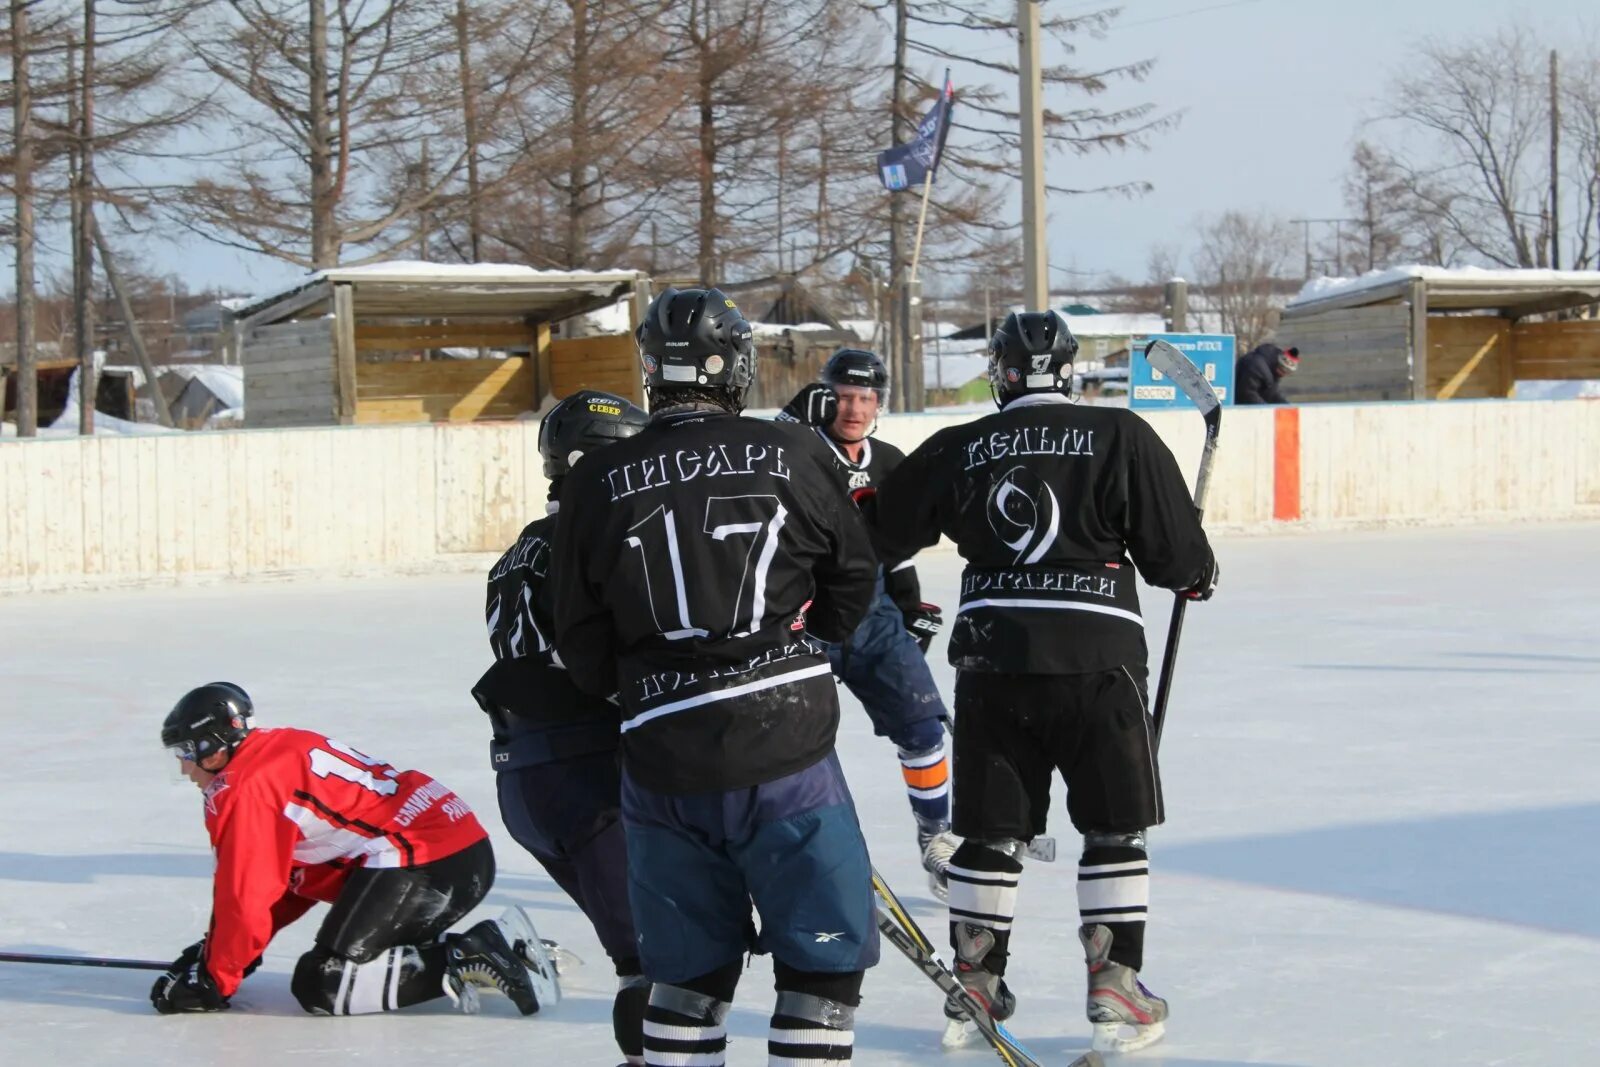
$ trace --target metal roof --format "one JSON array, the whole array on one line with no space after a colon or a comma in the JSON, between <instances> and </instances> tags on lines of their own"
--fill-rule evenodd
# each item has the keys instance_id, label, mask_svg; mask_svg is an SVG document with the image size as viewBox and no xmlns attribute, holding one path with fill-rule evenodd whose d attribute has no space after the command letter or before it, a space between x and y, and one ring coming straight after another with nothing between
<instances>
[{"instance_id":1,"label":"metal roof","mask_svg":"<svg viewBox=\"0 0 1600 1067\"><path fill-rule=\"evenodd\" d=\"M1354 279L1312 279L1284 311L1285 320L1324 311L1393 303L1408 299L1414 285L1422 285L1428 310L1493 311L1512 318L1600 302L1600 271L1559 271L1544 269L1491 269L1411 266L1370 273Z\"/></svg>"},{"instance_id":2,"label":"metal roof","mask_svg":"<svg viewBox=\"0 0 1600 1067\"><path fill-rule=\"evenodd\" d=\"M647 280L645 273L630 270L578 271L541 270L510 264L442 264L402 261L365 266L322 270L280 290L250 299L231 311L233 319L252 326L329 314L334 285L352 285L354 307L358 315L377 317L522 317L536 321L552 321L609 306Z\"/></svg>"}]
</instances>

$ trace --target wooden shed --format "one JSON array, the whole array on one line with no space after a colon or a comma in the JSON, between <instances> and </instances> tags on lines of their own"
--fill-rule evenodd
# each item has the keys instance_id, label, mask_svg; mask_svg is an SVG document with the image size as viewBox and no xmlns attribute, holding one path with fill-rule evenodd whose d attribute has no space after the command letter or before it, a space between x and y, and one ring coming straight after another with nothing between
<instances>
[{"instance_id":1,"label":"wooden shed","mask_svg":"<svg viewBox=\"0 0 1600 1067\"><path fill-rule=\"evenodd\" d=\"M1600 319L1545 320L1552 314L1600 303L1600 271L1496 270L1407 267L1309 287L1285 309L1274 341L1301 348L1300 371L1284 385L1292 401L1483 398L1512 396L1517 380L1600 379Z\"/></svg>"},{"instance_id":2,"label":"wooden shed","mask_svg":"<svg viewBox=\"0 0 1600 1067\"><path fill-rule=\"evenodd\" d=\"M650 295L649 276L637 271L544 271L516 265L396 262L318 271L297 284L231 310L228 327L232 356L244 366L245 416L247 427L440 421L461 422L512 417L538 408L546 395L559 398L581 388L599 388L640 401L643 389L631 330ZM621 303L630 311L614 332L583 336L572 326L576 317Z\"/></svg>"}]
</instances>

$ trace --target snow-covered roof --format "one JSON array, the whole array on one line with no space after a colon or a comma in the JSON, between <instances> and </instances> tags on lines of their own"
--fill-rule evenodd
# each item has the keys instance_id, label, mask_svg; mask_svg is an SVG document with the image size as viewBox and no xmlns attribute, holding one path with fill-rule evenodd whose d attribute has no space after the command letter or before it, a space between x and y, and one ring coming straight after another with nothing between
<instances>
[{"instance_id":1,"label":"snow-covered roof","mask_svg":"<svg viewBox=\"0 0 1600 1067\"><path fill-rule=\"evenodd\" d=\"M1078 337L1126 337L1136 334L1164 332L1166 322L1160 314L1107 312L1090 315L1062 313L1074 335Z\"/></svg>"},{"instance_id":2,"label":"snow-covered roof","mask_svg":"<svg viewBox=\"0 0 1600 1067\"><path fill-rule=\"evenodd\" d=\"M839 320L841 327L854 333L862 343L870 347L883 325L875 320L852 318L845 318Z\"/></svg>"},{"instance_id":3,"label":"snow-covered roof","mask_svg":"<svg viewBox=\"0 0 1600 1067\"><path fill-rule=\"evenodd\" d=\"M274 321L326 312L333 285L351 284L362 313L382 315L499 315L536 314L559 318L607 306L645 276L633 270L566 271L542 270L519 264L458 264L397 260L358 266L330 268L313 272L290 284L259 295L230 310L235 318Z\"/></svg>"},{"instance_id":4,"label":"snow-covered roof","mask_svg":"<svg viewBox=\"0 0 1600 1067\"><path fill-rule=\"evenodd\" d=\"M1450 268L1424 265L1407 265L1367 273L1355 278L1318 277L1308 280L1286 309L1290 313L1383 303L1405 297L1414 281L1424 282L1429 308L1472 309L1514 309L1531 305L1548 310L1600 300L1600 271L1564 271L1545 269L1493 269L1473 267Z\"/></svg>"},{"instance_id":5,"label":"snow-covered roof","mask_svg":"<svg viewBox=\"0 0 1600 1067\"><path fill-rule=\"evenodd\" d=\"M753 336L760 338L774 338L782 336L785 332L792 333L840 333L827 323L811 322L794 324L751 322Z\"/></svg>"}]
</instances>

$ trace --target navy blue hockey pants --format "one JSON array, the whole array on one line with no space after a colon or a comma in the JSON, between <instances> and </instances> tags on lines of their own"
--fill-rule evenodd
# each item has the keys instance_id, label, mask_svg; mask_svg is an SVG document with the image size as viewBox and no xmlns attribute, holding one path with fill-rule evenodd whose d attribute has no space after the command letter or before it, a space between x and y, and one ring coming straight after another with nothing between
<instances>
[{"instance_id":1,"label":"navy blue hockey pants","mask_svg":"<svg viewBox=\"0 0 1600 1067\"><path fill-rule=\"evenodd\" d=\"M499 804L503 821L514 839L535 857L553 879L584 912L613 963L626 966L639 954L628 896L626 840L620 817L620 771L615 752L601 752L497 773Z\"/></svg>"},{"instance_id":2,"label":"navy blue hockey pants","mask_svg":"<svg viewBox=\"0 0 1600 1067\"><path fill-rule=\"evenodd\" d=\"M622 797L628 845L630 895L645 974L654 982L681 984L737 962L747 950L767 952L789 967L805 972L846 973L863 970L877 963L879 949L869 857L837 756L832 753L806 770L750 788L675 796L651 791L624 775ZM752 903L763 924L757 936L751 921Z\"/></svg>"},{"instance_id":3,"label":"navy blue hockey pants","mask_svg":"<svg viewBox=\"0 0 1600 1067\"><path fill-rule=\"evenodd\" d=\"M845 643L828 647L832 671L864 706L878 736L886 736L904 751L923 751L941 743L947 712L924 656L906 627L900 610L885 593L880 570L875 598L867 615Z\"/></svg>"}]
</instances>

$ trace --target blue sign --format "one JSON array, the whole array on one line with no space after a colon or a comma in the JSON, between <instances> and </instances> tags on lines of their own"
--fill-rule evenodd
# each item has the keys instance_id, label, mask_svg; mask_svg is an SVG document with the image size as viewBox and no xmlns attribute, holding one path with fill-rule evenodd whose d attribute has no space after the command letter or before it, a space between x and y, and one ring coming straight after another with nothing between
<instances>
[{"instance_id":1,"label":"blue sign","mask_svg":"<svg viewBox=\"0 0 1600 1067\"><path fill-rule=\"evenodd\" d=\"M1234 388L1236 342L1233 335L1159 333L1134 336L1131 340L1129 386L1128 391L1130 407L1142 409L1193 407L1187 396L1145 359L1144 350L1150 341L1159 339L1167 341L1189 358L1202 372L1224 405L1231 405Z\"/></svg>"}]
</instances>

